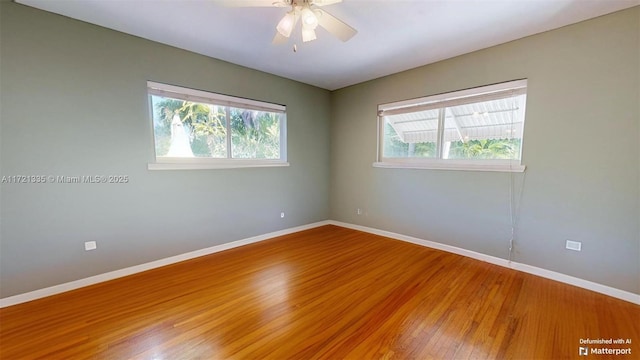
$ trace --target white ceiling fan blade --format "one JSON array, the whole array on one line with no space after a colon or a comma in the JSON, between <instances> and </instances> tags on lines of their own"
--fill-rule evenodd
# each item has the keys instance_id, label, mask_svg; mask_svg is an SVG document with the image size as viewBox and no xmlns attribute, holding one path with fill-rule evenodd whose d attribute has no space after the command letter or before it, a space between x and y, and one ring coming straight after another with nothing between
<instances>
[{"instance_id":1,"label":"white ceiling fan blade","mask_svg":"<svg viewBox=\"0 0 640 360\"><path fill-rule=\"evenodd\" d=\"M318 6L323 6L330 5L342 2L342 0L313 0L312 4Z\"/></svg>"},{"instance_id":2,"label":"white ceiling fan blade","mask_svg":"<svg viewBox=\"0 0 640 360\"><path fill-rule=\"evenodd\" d=\"M283 7L289 5L286 0L210 0L214 3L226 7L275 7Z\"/></svg>"},{"instance_id":3,"label":"white ceiling fan blade","mask_svg":"<svg viewBox=\"0 0 640 360\"><path fill-rule=\"evenodd\" d=\"M318 24L324 28L329 32L344 42L348 41L350 39L357 34L357 30L356 30L350 26L323 10L318 10Z\"/></svg>"},{"instance_id":4,"label":"white ceiling fan blade","mask_svg":"<svg viewBox=\"0 0 640 360\"><path fill-rule=\"evenodd\" d=\"M277 45L281 45L287 43L289 39L281 34L277 31L272 41L272 44Z\"/></svg>"}]
</instances>

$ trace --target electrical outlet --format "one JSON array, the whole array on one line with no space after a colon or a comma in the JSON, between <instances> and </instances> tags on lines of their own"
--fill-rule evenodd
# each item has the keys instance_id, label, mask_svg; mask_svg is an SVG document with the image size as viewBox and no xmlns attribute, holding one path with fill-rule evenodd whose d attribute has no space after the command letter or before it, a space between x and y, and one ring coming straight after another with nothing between
<instances>
[{"instance_id":1,"label":"electrical outlet","mask_svg":"<svg viewBox=\"0 0 640 360\"><path fill-rule=\"evenodd\" d=\"M566 249L572 250L575 251L581 251L581 242L569 240L566 240Z\"/></svg>"},{"instance_id":2,"label":"electrical outlet","mask_svg":"<svg viewBox=\"0 0 640 360\"><path fill-rule=\"evenodd\" d=\"M86 251L95 250L97 248L97 244L96 241L89 241L84 243L85 249Z\"/></svg>"},{"instance_id":3,"label":"electrical outlet","mask_svg":"<svg viewBox=\"0 0 640 360\"><path fill-rule=\"evenodd\" d=\"M363 213L361 208L357 208L356 211L357 215L362 215L362 213Z\"/></svg>"},{"instance_id":4,"label":"electrical outlet","mask_svg":"<svg viewBox=\"0 0 640 360\"><path fill-rule=\"evenodd\" d=\"M284 218L285 217L285 213L283 212L281 212L280 215L281 218Z\"/></svg>"}]
</instances>

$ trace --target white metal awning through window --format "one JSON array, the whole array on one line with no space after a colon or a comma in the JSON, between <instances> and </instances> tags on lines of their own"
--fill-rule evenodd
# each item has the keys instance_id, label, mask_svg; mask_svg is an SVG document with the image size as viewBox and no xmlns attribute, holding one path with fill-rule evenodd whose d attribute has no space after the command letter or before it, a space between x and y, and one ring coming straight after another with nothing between
<instances>
[{"instance_id":1,"label":"white metal awning through window","mask_svg":"<svg viewBox=\"0 0 640 360\"><path fill-rule=\"evenodd\" d=\"M436 142L438 138L438 127L442 110L444 114L444 121L443 142L449 142L490 139L505 139L522 138L524 119L524 109L526 94L520 93L506 97L500 97L477 102L460 104L452 103L447 106L440 104L441 107L427 106L416 107L413 112L391 111L382 114L385 121L394 129L401 141L407 143Z\"/></svg>"}]
</instances>

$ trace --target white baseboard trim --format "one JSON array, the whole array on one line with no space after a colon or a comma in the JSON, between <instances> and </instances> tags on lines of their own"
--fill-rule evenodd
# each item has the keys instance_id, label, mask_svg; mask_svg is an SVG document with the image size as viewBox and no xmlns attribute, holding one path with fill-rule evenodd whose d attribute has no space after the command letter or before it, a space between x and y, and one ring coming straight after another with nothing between
<instances>
[{"instance_id":1,"label":"white baseboard trim","mask_svg":"<svg viewBox=\"0 0 640 360\"><path fill-rule=\"evenodd\" d=\"M640 305L640 295L586 280L560 273L529 265L515 262L504 259L448 245L382 230L359 225L330 220L328 223L334 225L383 236L427 247L452 253L464 256L538 276L583 288L616 298Z\"/></svg>"},{"instance_id":2,"label":"white baseboard trim","mask_svg":"<svg viewBox=\"0 0 640 360\"><path fill-rule=\"evenodd\" d=\"M270 239L276 237L314 228L330 224L329 220L309 224L281 230L206 248L161 259L142 264L129 267L89 277L53 286L0 299L0 308L6 307L30 301L65 292L107 281L141 272L211 254L238 247Z\"/></svg>"},{"instance_id":3,"label":"white baseboard trim","mask_svg":"<svg viewBox=\"0 0 640 360\"><path fill-rule=\"evenodd\" d=\"M145 271L230 249L270 239L276 237L327 225L334 225L361 231L452 253L520 271L590 290L633 303L640 305L640 295L560 273L529 265L515 262L510 262L506 259L496 257L448 245L369 227L331 220L327 220L264 234L182 254L93 276L37 290L0 299L0 308L6 307L46 297L107 281Z\"/></svg>"}]
</instances>

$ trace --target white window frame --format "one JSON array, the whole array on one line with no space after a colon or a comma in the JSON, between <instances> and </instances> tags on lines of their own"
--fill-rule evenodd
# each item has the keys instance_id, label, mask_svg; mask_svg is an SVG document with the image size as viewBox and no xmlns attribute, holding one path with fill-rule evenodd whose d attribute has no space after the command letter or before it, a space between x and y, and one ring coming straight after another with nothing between
<instances>
[{"instance_id":1,"label":"white window frame","mask_svg":"<svg viewBox=\"0 0 640 360\"><path fill-rule=\"evenodd\" d=\"M523 79L496 84L407 100L378 105L378 122L377 161L373 163L373 167L386 168L427 169L442 170L490 171L509 172L524 172L526 168L522 163L523 140L521 143L519 159L510 160L494 159L481 160L465 159L442 159L442 140L444 129L443 118L439 122L438 130L437 153L436 158L386 158L383 153L385 116L394 114L433 109L442 109L453 106L485 101L501 97L526 93L527 85L527 80ZM524 122L526 99L520 109ZM524 140L524 128L522 137Z\"/></svg>"},{"instance_id":2,"label":"white window frame","mask_svg":"<svg viewBox=\"0 0 640 360\"><path fill-rule=\"evenodd\" d=\"M148 81L147 86L152 130L154 162L148 164L148 170L183 170L216 169L259 167L270 167L289 166L287 159L286 106L255 100L236 97L183 87ZM227 158L179 157L160 157L156 155L155 136L153 125L153 110L151 102L151 95L161 96L176 99L227 106L245 109L280 113L280 159L243 159L231 158L230 139L231 134L230 121L226 121L228 146L227 151Z\"/></svg>"}]
</instances>

